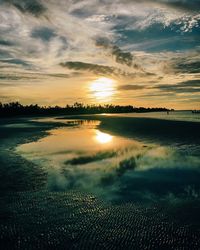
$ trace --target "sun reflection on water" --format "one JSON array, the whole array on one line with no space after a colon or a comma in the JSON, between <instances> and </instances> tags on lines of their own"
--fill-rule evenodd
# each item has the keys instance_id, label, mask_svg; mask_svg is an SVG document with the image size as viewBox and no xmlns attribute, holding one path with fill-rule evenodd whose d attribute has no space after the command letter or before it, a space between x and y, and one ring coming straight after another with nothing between
<instances>
[{"instance_id":1,"label":"sun reflection on water","mask_svg":"<svg viewBox=\"0 0 200 250\"><path fill-rule=\"evenodd\" d=\"M114 137L110 135L99 131L97 131L96 138L96 139L99 143L104 144L111 142L113 138Z\"/></svg>"}]
</instances>

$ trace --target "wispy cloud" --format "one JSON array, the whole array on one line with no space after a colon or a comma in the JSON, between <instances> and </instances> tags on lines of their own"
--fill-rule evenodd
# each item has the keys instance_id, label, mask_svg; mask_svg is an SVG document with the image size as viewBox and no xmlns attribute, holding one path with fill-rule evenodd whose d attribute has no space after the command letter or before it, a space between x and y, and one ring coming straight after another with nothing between
<instances>
[{"instance_id":1,"label":"wispy cloud","mask_svg":"<svg viewBox=\"0 0 200 250\"><path fill-rule=\"evenodd\" d=\"M167 92L184 93L200 93L200 80L187 80L189 81L180 82L176 84L170 84L156 85L154 88L161 90L163 92Z\"/></svg>"},{"instance_id":2,"label":"wispy cloud","mask_svg":"<svg viewBox=\"0 0 200 250\"><path fill-rule=\"evenodd\" d=\"M131 90L139 90L144 89L147 87L144 85L137 84L139 85L132 84L129 84L127 85L122 85L118 87L118 90L128 90L126 91Z\"/></svg>"},{"instance_id":3,"label":"wispy cloud","mask_svg":"<svg viewBox=\"0 0 200 250\"><path fill-rule=\"evenodd\" d=\"M196 61L191 61L188 57L188 60L181 62L177 62L179 63L175 66L175 70L180 73L200 73L200 59Z\"/></svg>"}]
</instances>

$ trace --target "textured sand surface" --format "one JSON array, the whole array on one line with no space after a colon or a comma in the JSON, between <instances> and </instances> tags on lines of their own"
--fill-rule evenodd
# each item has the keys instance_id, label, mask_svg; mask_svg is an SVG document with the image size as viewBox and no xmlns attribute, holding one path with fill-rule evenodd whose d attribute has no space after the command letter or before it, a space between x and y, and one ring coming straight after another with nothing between
<instances>
[{"instance_id":1,"label":"textured sand surface","mask_svg":"<svg viewBox=\"0 0 200 250\"><path fill-rule=\"evenodd\" d=\"M164 208L160 206L148 207L131 203L123 204L119 206L115 205L107 205L99 201L93 196L86 195L76 192L57 193L41 192L22 192L24 193L11 194L3 200L4 204L2 214L3 218L0 229L1 233L1 249L124 249L190 249L194 250L200 248L200 233L198 229L198 225L191 225L184 221L179 221L187 218L187 213L173 217L172 208ZM176 208L178 213L181 213L181 208L177 204Z\"/></svg>"}]
</instances>

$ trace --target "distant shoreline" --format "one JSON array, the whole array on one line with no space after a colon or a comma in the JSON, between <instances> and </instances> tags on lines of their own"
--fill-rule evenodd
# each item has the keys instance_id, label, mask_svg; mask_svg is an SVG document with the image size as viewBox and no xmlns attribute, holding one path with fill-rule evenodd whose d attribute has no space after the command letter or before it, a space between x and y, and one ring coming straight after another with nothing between
<instances>
[{"instance_id":1,"label":"distant shoreline","mask_svg":"<svg viewBox=\"0 0 200 250\"><path fill-rule=\"evenodd\" d=\"M95 114L101 114L105 113L108 114L112 114L117 113L115 114L124 113L138 113L161 112L167 112L174 111L173 109L161 108L163 107L153 108L135 107L130 105L124 106L108 104L106 105L85 105L81 103L76 103L72 105L66 105L65 107L53 106L55 107L47 106L49 107L44 106L40 106L36 104L27 105L23 105L18 102L10 102L12 103L8 103L4 104L0 103L0 117L7 117L32 116L36 115L40 116L53 115L72 115Z\"/></svg>"}]
</instances>

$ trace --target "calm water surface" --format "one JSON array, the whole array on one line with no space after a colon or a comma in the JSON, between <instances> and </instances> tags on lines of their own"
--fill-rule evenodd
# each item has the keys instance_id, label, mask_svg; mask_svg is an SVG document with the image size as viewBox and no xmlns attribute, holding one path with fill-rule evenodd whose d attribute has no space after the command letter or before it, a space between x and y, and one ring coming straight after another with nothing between
<instances>
[{"instance_id":1,"label":"calm water surface","mask_svg":"<svg viewBox=\"0 0 200 250\"><path fill-rule=\"evenodd\" d=\"M200 186L199 182L200 174L200 158L197 156L181 154L174 148L166 146L161 146L157 144L151 144L106 133L98 129L99 121L91 121L67 119L62 121L63 127L56 128L49 131L49 135L37 141L21 145L16 148L17 152L27 159L45 168L48 174L47 188L54 191L67 190L74 188L92 192L110 201L127 201L131 200L138 201L148 201L162 199L173 199L189 197L199 197L200 191ZM56 122L56 119L39 119L38 121L47 121Z\"/></svg>"},{"instance_id":2,"label":"calm water surface","mask_svg":"<svg viewBox=\"0 0 200 250\"><path fill-rule=\"evenodd\" d=\"M49 135L35 142L28 143L20 146L17 149L17 151L23 154L27 157L32 159L36 159L41 157L41 156L48 159L52 157L57 158L58 162L62 157L66 160L71 159L71 157L87 154L87 153L94 154L98 152L114 150L119 150L119 149L132 146L139 147L140 143L133 140L111 135L112 134L105 133L97 129L98 124L99 126L99 121L70 120L62 120L63 123L70 126L54 129L49 131ZM44 121L57 121L53 119L44 119Z\"/></svg>"}]
</instances>

